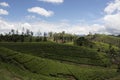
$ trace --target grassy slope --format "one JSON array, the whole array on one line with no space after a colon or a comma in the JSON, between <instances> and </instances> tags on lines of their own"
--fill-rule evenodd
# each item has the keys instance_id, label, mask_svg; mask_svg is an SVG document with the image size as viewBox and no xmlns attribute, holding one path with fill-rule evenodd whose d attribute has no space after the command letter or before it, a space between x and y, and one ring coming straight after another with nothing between
<instances>
[{"instance_id":1,"label":"grassy slope","mask_svg":"<svg viewBox=\"0 0 120 80\"><path fill-rule=\"evenodd\" d=\"M99 47L100 51L100 52L104 52L109 51L109 44L101 42L94 42L94 44L93 48L96 50L98 50ZM112 46L115 50L119 50L120 49L116 46L112 45Z\"/></svg>"},{"instance_id":2,"label":"grassy slope","mask_svg":"<svg viewBox=\"0 0 120 80\"><path fill-rule=\"evenodd\" d=\"M109 79L110 80L120 80L120 74L119 76Z\"/></svg>"},{"instance_id":3,"label":"grassy slope","mask_svg":"<svg viewBox=\"0 0 120 80\"><path fill-rule=\"evenodd\" d=\"M50 77L39 74L37 74L30 72L31 71L21 69L19 66L13 64L2 62L0 60L0 80L64 80L66 79L58 78L60 79L56 78Z\"/></svg>"},{"instance_id":4,"label":"grassy slope","mask_svg":"<svg viewBox=\"0 0 120 80\"><path fill-rule=\"evenodd\" d=\"M53 59L62 61L66 61L76 63L89 64L94 65L98 65L103 66L110 65L110 62L105 53L101 53L96 51L98 50L94 50L89 48L84 47L72 46L68 45L64 45L53 43L0 43L0 46L3 46L16 51L23 53L31 54L36 56L40 56L40 57Z\"/></svg>"},{"instance_id":5,"label":"grassy slope","mask_svg":"<svg viewBox=\"0 0 120 80\"><path fill-rule=\"evenodd\" d=\"M94 41L108 43L106 44L111 44L117 46L119 46L120 42L120 38L118 37L106 35L96 34L97 35L93 35L95 36L92 40ZM92 34L91 36L87 36L86 38L90 38L93 37Z\"/></svg>"},{"instance_id":6,"label":"grassy slope","mask_svg":"<svg viewBox=\"0 0 120 80\"><path fill-rule=\"evenodd\" d=\"M0 47L0 62L1 68L0 66L0 71L3 70L3 73L7 71L7 74L5 74L2 76L3 74L0 74L0 78L2 77L6 78L1 80L11 80L15 78L18 78L22 80L30 80L28 79L35 80L67 80L73 80L70 77L76 78L76 80L103 80L108 79L116 75L115 69L104 68L100 67L83 67L61 63L60 62L47 59L39 58L41 57L34 56L27 54L25 54L18 52L2 47Z\"/></svg>"}]
</instances>

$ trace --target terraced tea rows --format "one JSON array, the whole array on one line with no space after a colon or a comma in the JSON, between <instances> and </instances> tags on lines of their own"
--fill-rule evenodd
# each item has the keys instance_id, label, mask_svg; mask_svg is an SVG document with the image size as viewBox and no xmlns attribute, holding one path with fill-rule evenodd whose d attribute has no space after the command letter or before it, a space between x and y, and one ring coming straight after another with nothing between
<instances>
[{"instance_id":1,"label":"terraced tea rows","mask_svg":"<svg viewBox=\"0 0 120 80\"><path fill-rule=\"evenodd\" d=\"M78 64L78 63L94 65L105 66L107 66L111 64L110 60L107 57L105 53L98 52L95 50L88 48L84 47L72 46L68 45L64 45L53 43L45 43L41 42L43 43L0 43L0 46L3 46L16 51L26 54L30 54L38 57L39 56L45 58L47 58L62 61L60 62L65 61L76 63Z\"/></svg>"},{"instance_id":2,"label":"terraced tea rows","mask_svg":"<svg viewBox=\"0 0 120 80\"><path fill-rule=\"evenodd\" d=\"M28 73L26 76L26 77L30 77L30 75L33 74L36 76L40 75L39 76L41 77L36 77L32 76L34 77L31 76L32 79L33 77L33 80L41 80L39 79L44 80L68 80L66 79L71 80L103 80L108 79L115 76L117 74L115 69L104 68L100 67L82 67L74 65L64 64L66 63L61 63L57 61L53 60L55 61L49 59L45 59L35 56L27 54L25 54L18 52L2 47L0 47L0 61L5 64L7 63L8 64L12 65L10 69L12 68L13 70L11 71L15 71L18 75L19 73L23 76L20 72L24 71L23 74ZM20 70L18 71L14 70L17 68ZM24 79L22 80L26 80L28 79Z\"/></svg>"}]
</instances>

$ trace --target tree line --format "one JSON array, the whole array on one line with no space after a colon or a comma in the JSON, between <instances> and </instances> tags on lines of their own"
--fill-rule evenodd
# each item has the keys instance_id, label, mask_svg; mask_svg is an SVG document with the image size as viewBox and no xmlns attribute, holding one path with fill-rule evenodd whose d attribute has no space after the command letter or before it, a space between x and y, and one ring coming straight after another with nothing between
<instances>
[{"instance_id":1,"label":"tree line","mask_svg":"<svg viewBox=\"0 0 120 80\"><path fill-rule=\"evenodd\" d=\"M20 31L12 29L11 30L10 32L3 34L1 32L0 37L0 42L34 42L49 41L53 41L59 43L73 42L77 37L76 35L65 33L65 31L59 32L60 33L52 32L43 32L43 33L39 31L36 33L28 29L24 29L23 27L23 29L20 34Z\"/></svg>"}]
</instances>

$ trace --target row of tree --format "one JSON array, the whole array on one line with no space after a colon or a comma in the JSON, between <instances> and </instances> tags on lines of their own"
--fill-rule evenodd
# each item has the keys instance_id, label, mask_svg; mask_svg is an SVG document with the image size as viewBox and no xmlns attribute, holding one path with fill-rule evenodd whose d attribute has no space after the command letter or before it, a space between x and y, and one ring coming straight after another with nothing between
<instances>
[{"instance_id":1,"label":"row of tree","mask_svg":"<svg viewBox=\"0 0 120 80\"><path fill-rule=\"evenodd\" d=\"M78 36L74 34L75 35L71 34L65 33L65 31L57 33L50 32L48 33L49 39L49 40L54 41L58 43L61 43L72 42L76 39L77 39Z\"/></svg>"},{"instance_id":2,"label":"row of tree","mask_svg":"<svg viewBox=\"0 0 120 80\"><path fill-rule=\"evenodd\" d=\"M45 33L47 32L41 33L43 32L38 31L36 34L28 29L25 30L24 27L21 33L20 32L20 31L12 29L10 32L4 34L0 34L0 42L33 42L48 41L52 41L60 43L71 42L72 42L78 37L76 35L65 33L65 31L57 33L51 32Z\"/></svg>"}]
</instances>

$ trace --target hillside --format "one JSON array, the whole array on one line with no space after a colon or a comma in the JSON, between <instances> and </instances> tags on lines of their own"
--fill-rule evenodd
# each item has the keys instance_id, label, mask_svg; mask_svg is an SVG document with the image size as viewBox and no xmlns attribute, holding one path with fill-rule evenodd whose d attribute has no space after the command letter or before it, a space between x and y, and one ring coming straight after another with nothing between
<instances>
[{"instance_id":1,"label":"hillside","mask_svg":"<svg viewBox=\"0 0 120 80\"><path fill-rule=\"evenodd\" d=\"M111 63L109 59L105 53L101 52L97 52L97 50L92 49L85 47L83 47L73 46L60 44L47 42L41 42L39 43L0 43L0 46L3 46L10 49L26 54L30 54L38 57L39 55L39 57L51 59L58 60L61 62L65 61L79 64L87 64L101 66L107 66L111 64Z\"/></svg>"},{"instance_id":2,"label":"hillside","mask_svg":"<svg viewBox=\"0 0 120 80\"><path fill-rule=\"evenodd\" d=\"M72 65L64 63L59 62L54 60L46 59L31 55L22 53L20 52L14 51L10 49L2 47L0 47L0 70L1 74L0 75L0 79L5 80L82 80L103 80L111 78L117 75L116 70L111 68L107 68L91 66L82 66Z\"/></svg>"},{"instance_id":3,"label":"hillside","mask_svg":"<svg viewBox=\"0 0 120 80\"><path fill-rule=\"evenodd\" d=\"M97 34L93 35L90 35L86 36L86 38L92 40L92 41L101 42L114 45L116 46L120 46L120 37L117 37L109 35Z\"/></svg>"}]
</instances>

